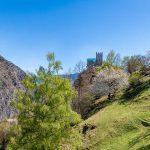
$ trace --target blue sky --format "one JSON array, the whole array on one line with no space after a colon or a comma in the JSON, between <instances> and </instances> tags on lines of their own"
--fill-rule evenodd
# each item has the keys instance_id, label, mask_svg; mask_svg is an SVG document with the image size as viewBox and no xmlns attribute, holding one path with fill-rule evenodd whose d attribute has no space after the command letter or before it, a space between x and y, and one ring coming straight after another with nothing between
<instances>
[{"instance_id":1,"label":"blue sky","mask_svg":"<svg viewBox=\"0 0 150 150\"><path fill-rule=\"evenodd\" d=\"M81 59L85 61L89 57L94 57L96 52L101 51L106 55L111 49L113 49L122 55L145 54L150 48L150 0L0 0L0 54L7 58L26 71L34 71L40 65L46 66L46 61L45 56L48 51L54 51L58 59L62 61L65 72L70 68L71 68Z\"/></svg>"}]
</instances>

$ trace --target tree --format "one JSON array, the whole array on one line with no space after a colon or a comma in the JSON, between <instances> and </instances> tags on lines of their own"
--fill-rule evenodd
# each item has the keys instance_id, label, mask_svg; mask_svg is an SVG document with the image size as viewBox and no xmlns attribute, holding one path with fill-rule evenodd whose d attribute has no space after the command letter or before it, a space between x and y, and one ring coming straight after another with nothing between
<instances>
[{"instance_id":1,"label":"tree","mask_svg":"<svg viewBox=\"0 0 150 150\"><path fill-rule=\"evenodd\" d=\"M121 63L122 67L127 71L128 71L128 63L130 59L130 56L127 56L123 57L123 59Z\"/></svg>"},{"instance_id":2,"label":"tree","mask_svg":"<svg viewBox=\"0 0 150 150\"><path fill-rule=\"evenodd\" d=\"M132 74L133 72L140 71L146 66L147 61L145 56L139 55L133 55L135 56L128 57L124 57L123 61L122 62L123 67L126 68L129 73Z\"/></svg>"},{"instance_id":3,"label":"tree","mask_svg":"<svg viewBox=\"0 0 150 150\"><path fill-rule=\"evenodd\" d=\"M72 80L71 77L72 73L72 69L70 68L69 67L68 71L65 72L63 76L64 77L70 79L68 80Z\"/></svg>"},{"instance_id":4,"label":"tree","mask_svg":"<svg viewBox=\"0 0 150 150\"><path fill-rule=\"evenodd\" d=\"M150 51L148 51L146 57L147 64L146 62L146 64L149 69L150 65Z\"/></svg>"},{"instance_id":5,"label":"tree","mask_svg":"<svg viewBox=\"0 0 150 150\"><path fill-rule=\"evenodd\" d=\"M111 50L108 54L106 58L106 59L105 63L110 65L113 66L120 66L121 64L121 59L120 54L118 54L113 50Z\"/></svg>"},{"instance_id":6,"label":"tree","mask_svg":"<svg viewBox=\"0 0 150 150\"><path fill-rule=\"evenodd\" d=\"M32 149L37 150L53 150L62 149L63 145L67 143L68 145L71 144L72 148L78 146L79 134L71 127L79 123L80 119L77 113L73 112L71 108L71 102L76 93L72 87L69 80L56 75L59 69L61 69L61 63L56 63L59 61L55 61L54 53L50 53L47 55L48 65L48 69L44 69L40 67L36 75L29 74L23 82L25 87L25 91L18 90L15 95L15 100L14 98L13 106L19 111L18 122L18 136L12 140L12 145L13 149L24 150Z\"/></svg>"},{"instance_id":7,"label":"tree","mask_svg":"<svg viewBox=\"0 0 150 150\"><path fill-rule=\"evenodd\" d=\"M1 122L0 125L0 149L2 150L6 150L10 141L11 137L16 135L16 132L15 127L17 123L17 120L15 119L8 119L6 120Z\"/></svg>"},{"instance_id":8,"label":"tree","mask_svg":"<svg viewBox=\"0 0 150 150\"><path fill-rule=\"evenodd\" d=\"M48 65L48 72L47 73L51 75L52 74L53 74L57 73L58 75L58 71L62 69L62 63L61 62L57 60L56 62L55 57L55 55L53 51L52 53L48 53L47 56L47 60L49 64Z\"/></svg>"},{"instance_id":9,"label":"tree","mask_svg":"<svg viewBox=\"0 0 150 150\"><path fill-rule=\"evenodd\" d=\"M93 95L95 95L97 97L101 97L107 95L108 95L108 98L110 98L110 95L115 95L115 93L117 90L127 86L128 84L128 76L123 70L119 69L113 69L113 67L105 67L95 78L93 84L91 91L92 91Z\"/></svg>"},{"instance_id":10,"label":"tree","mask_svg":"<svg viewBox=\"0 0 150 150\"><path fill-rule=\"evenodd\" d=\"M74 71L76 73L80 73L84 71L86 67L85 63L84 62L80 60L75 66Z\"/></svg>"},{"instance_id":11,"label":"tree","mask_svg":"<svg viewBox=\"0 0 150 150\"><path fill-rule=\"evenodd\" d=\"M144 65L141 69L140 71L142 75L149 75L150 73L150 51L148 51L146 55L144 57L143 63Z\"/></svg>"},{"instance_id":12,"label":"tree","mask_svg":"<svg viewBox=\"0 0 150 150\"><path fill-rule=\"evenodd\" d=\"M121 66L121 60L122 62L121 57L119 53L117 54L116 55L114 63L114 66Z\"/></svg>"}]
</instances>

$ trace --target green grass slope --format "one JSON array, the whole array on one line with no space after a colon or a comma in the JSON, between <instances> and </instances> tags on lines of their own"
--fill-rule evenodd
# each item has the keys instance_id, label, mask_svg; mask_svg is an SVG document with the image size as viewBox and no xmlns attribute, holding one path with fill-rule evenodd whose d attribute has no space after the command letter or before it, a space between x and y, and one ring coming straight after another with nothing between
<instances>
[{"instance_id":1,"label":"green grass slope","mask_svg":"<svg viewBox=\"0 0 150 150\"><path fill-rule=\"evenodd\" d=\"M84 135L83 136L83 149L88 150L150 150L150 78L146 79L145 77L145 83L147 84L146 88L133 98L129 99L126 103L126 99L121 98L116 100L111 104L100 110L82 123L81 125L82 127L86 124L91 124L96 126L96 128L92 130L88 130L86 134ZM106 98L105 101L107 101Z\"/></svg>"}]
</instances>

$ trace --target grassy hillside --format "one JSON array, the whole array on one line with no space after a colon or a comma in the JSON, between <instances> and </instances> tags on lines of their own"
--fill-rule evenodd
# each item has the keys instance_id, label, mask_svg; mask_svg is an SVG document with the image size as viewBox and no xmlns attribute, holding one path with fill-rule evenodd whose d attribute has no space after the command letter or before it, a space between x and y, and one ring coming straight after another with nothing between
<instances>
[{"instance_id":1,"label":"grassy hillside","mask_svg":"<svg viewBox=\"0 0 150 150\"><path fill-rule=\"evenodd\" d=\"M96 109L92 112L90 113L94 114L82 123L81 125L82 129L86 124L96 125L96 128L92 130L90 128L83 136L83 149L90 150L150 150L150 79L148 76L147 78L143 78L145 79L144 88L133 98L128 99L118 97L115 101L111 103L106 99L104 98L99 100L99 103L104 104L106 104L103 108L98 111L98 109Z\"/></svg>"}]
</instances>

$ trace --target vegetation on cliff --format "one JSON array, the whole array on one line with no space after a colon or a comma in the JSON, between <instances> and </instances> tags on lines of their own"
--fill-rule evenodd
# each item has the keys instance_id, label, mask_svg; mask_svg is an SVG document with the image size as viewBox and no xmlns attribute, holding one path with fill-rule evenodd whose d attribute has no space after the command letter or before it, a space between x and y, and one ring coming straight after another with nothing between
<instances>
[{"instance_id":1,"label":"vegetation on cliff","mask_svg":"<svg viewBox=\"0 0 150 150\"><path fill-rule=\"evenodd\" d=\"M117 94L116 98L111 102L106 97L100 98L102 99L97 99L95 107L90 113L88 119L81 123L81 130L86 126L92 125L97 127L94 130L88 129L84 135L83 133L83 149L96 150L130 150L128 149L135 150L149 150L150 148L150 76L146 76L141 78L142 82L140 86L140 90L132 97L131 96L127 98L122 95L124 95L122 92Z\"/></svg>"},{"instance_id":2,"label":"vegetation on cliff","mask_svg":"<svg viewBox=\"0 0 150 150\"><path fill-rule=\"evenodd\" d=\"M68 77L58 75L59 70L62 69L61 62L56 60L54 53L50 53L47 55L48 65L47 69L41 66L40 67L36 74L29 73L20 85L23 86L23 89L16 86L17 90L15 91L14 100L12 105L19 113L17 118L10 118L0 123L0 135L1 149L5 150L10 149L27 150L25 149L44 150L50 149L54 150L58 149L69 150L77 149L104 150L129 150L149 150L150 148L150 100L150 61L150 55L144 56L125 57L121 62L120 55L111 50L102 66L92 66L84 70L81 62L77 67L82 70L74 84L75 87L78 92L78 96L76 97L76 92ZM84 120L81 122L80 116L76 113L82 114L81 115ZM75 113L72 108L76 111Z\"/></svg>"},{"instance_id":3,"label":"vegetation on cliff","mask_svg":"<svg viewBox=\"0 0 150 150\"><path fill-rule=\"evenodd\" d=\"M47 56L48 64L48 68L40 67L36 74L29 73L23 81L24 90L20 89L16 89L12 105L19 113L17 119L17 124L14 125L14 133L8 122L2 127L2 133L0 130L1 138L1 142L2 148L8 149L27 150L49 150L64 149L66 146L71 149L75 149L80 147L80 138L79 131L75 130L75 126L81 121L79 115L71 109L71 103L72 99L76 94L76 93L69 80L61 77L57 75L59 70L61 69L61 62L55 60L55 56L54 53L49 53Z\"/></svg>"}]
</instances>

